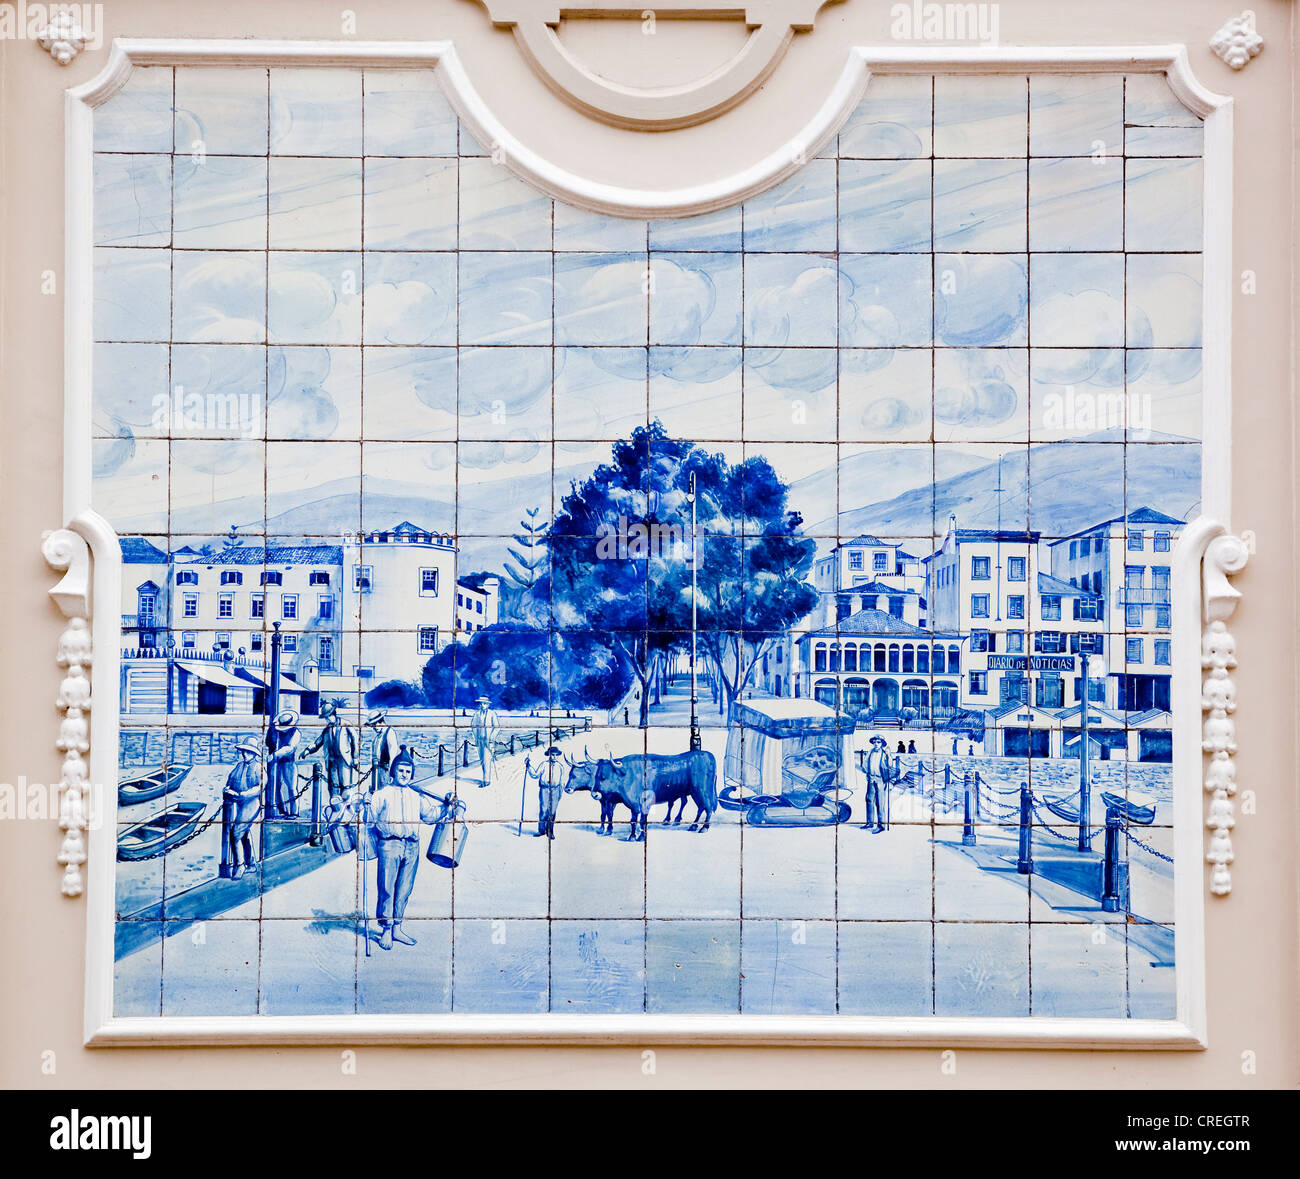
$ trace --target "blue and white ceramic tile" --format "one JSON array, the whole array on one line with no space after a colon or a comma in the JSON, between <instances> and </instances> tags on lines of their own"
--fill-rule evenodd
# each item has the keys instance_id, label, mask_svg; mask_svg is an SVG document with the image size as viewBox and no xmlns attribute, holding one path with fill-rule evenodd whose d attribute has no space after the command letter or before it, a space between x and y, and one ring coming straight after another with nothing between
<instances>
[{"instance_id":1,"label":"blue and white ceramic tile","mask_svg":"<svg viewBox=\"0 0 1300 1179\"><path fill-rule=\"evenodd\" d=\"M1128 255L1126 262L1127 284L1127 342L1130 347L1198 348L1201 344L1202 267L1200 254L1162 254L1158 255Z\"/></svg>"},{"instance_id":2,"label":"blue and white ceramic tile","mask_svg":"<svg viewBox=\"0 0 1300 1179\"><path fill-rule=\"evenodd\" d=\"M175 149L178 154L233 155L264 156L268 150L269 104L269 79L267 71L241 68L212 67L201 70L177 70L175 97Z\"/></svg>"},{"instance_id":3,"label":"blue and white ceramic tile","mask_svg":"<svg viewBox=\"0 0 1300 1179\"><path fill-rule=\"evenodd\" d=\"M362 153L362 76L360 71L325 68L272 68L269 74L270 150L273 155L310 157L319 156L360 157Z\"/></svg>"},{"instance_id":4,"label":"blue and white ceramic tile","mask_svg":"<svg viewBox=\"0 0 1300 1179\"><path fill-rule=\"evenodd\" d=\"M271 158L269 174L269 244L271 249L336 250L356 250L362 245L362 165L359 159Z\"/></svg>"},{"instance_id":5,"label":"blue and white ceramic tile","mask_svg":"<svg viewBox=\"0 0 1300 1179\"><path fill-rule=\"evenodd\" d=\"M850 115L838 134L838 150L841 158L891 160L929 157L932 153L932 95L934 80L926 76L876 75L869 80L867 97Z\"/></svg>"},{"instance_id":6,"label":"blue and white ceramic tile","mask_svg":"<svg viewBox=\"0 0 1300 1179\"><path fill-rule=\"evenodd\" d=\"M839 271L839 343L841 347L914 347L931 345L933 336L932 325L934 298L932 277L934 260L928 255L841 255Z\"/></svg>"},{"instance_id":7,"label":"blue and white ceramic tile","mask_svg":"<svg viewBox=\"0 0 1300 1179\"><path fill-rule=\"evenodd\" d=\"M1200 159L1130 159L1126 161L1124 206L1125 212L1125 248L1131 251L1189 251L1201 248L1203 169Z\"/></svg>"},{"instance_id":8,"label":"blue and white ceramic tile","mask_svg":"<svg viewBox=\"0 0 1300 1179\"><path fill-rule=\"evenodd\" d=\"M176 342L199 343L259 343L266 339L268 287L266 254L253 251L178 251L171 259L171 305L173 338ZM274 281L271 288L273 314L275 290Z\"/></svg>"},{"instance_id":9,"label":"blue and white ceramic tile","mask_svg":"<svg viewBox=\"0 0 1300 1179\"><path fill-rule=\"evenodd\" d=\"M267 259L267 313L270 342L285 344L324 344L357 345L361 344L362 259L359 253L271 252Z\"/></svg>"},{"instance_id":10,"label":"blue and white ceramic tile","mask_svg":"<svg viewBox=\"0 0 1300 1179\"><path fill-rule=\"evenodd\" d=\"M376 252L365 255L364 343L368 345L450 345L456 342L456 308L457 274L456 255L451 253L418 253Z\"/></svg>"},{"instance_id":11,"label":"blue and white ceramic tile","mask_svg":"<svg viewBox=\"0 0 1300 1179\"><path fill-rule=\"evenodd\" d=\"M95 210L94 241L97 246L168 246L171 239L172 161L170 157L159 155L109 154L96 156L94 204Z\"/></svg>"},{"instance_id":12,"label":"blue and white ceramic tile","mask_svg":"<svg viewBox=\"0 0 1300 1179\"><path fill-rule=\"evenodd\" d=\"M364 80L365 152L366 156L453 157L457 155L457 119L443 91L437 71L419 70L378 70L365 72Z\"/></svg>"},{"instance_id":13,"label":"blue and white ceramic tile","mask_svg":"<svg viewBox=\"0 0 1300 1179\"><path fill-rule=\"evenodd\" d=\"M1144 848L1170 847L1169 558L1181 527L1201 509L1201 125L1155 76L878 76L822 153L741 208L653 222L591 214L532 189L457 122L435 70L147 68L96 113L94 503L123 540L115 1011L121 1014L735 1013L1173 1018L1172 871ZM1153 828L1125 845L1129 889L1110 914L1099 896L1104 840L1076 850L1078 668L1087 647L1106 665L1089 718L1093 821L1101 789L1150 802ZM1012 875L1020 782L1032 783L1033 838L1043 871ZM416 839L396 838L370 790L409 810ZM358 806L383 858L359 861L349 842ZM227 787L250 794L251 821L220 810ZM644 817L637 782L648 752L657 800ZM210 929L203 954L188 937L196 920ZM1091 939L1099 920L1128 936Z\"/></svg>"},{"instance_id":14,"label":"blue and white ceramic tile","mask_svg":"<svg viewBox=\"0 0 1300 1179\"><path fill-rule=\"evenodd\" d=\"M650 260L650 343L685 346L698 345L740 345L742 332L742 253L703 253L653 254Z\"/></svg>"},{"instance_id":15,"label":"blue and white ceramic tile","mask_svg":"<svg viewBox=\"0 0 1300 1179\"><path fill-rule=\"evenodd\" d=\"M447 347L389 347L364 349L362 359L365 395L362 403L364 437L388 440L455 440L457 430L456 349Z\"/></svg>"},{"instance_id":16,"label":"blue and white ceramic tile","mask_svg":"<svg viewBox=\"0 0 1300 1179\"><path fill-rule=\"evenodd\" d=\"M749 440L829 442L836 439L837 395L837 371L844 355L834 348L751 348L744 353L744 437Z\"/></svg>"},{"instance_id":17,"label":"blue and white ceramic tile","mask_svg":"<svg viewBox=\"0 0 1300 1179\"><path fill-rule=\"evenodd\" d=\"M890 161L844 160L839 167L839 201L840 249L847 252L867 252L928 251L931 247L931 197L932 173L930 160L919 160L902 164Z\"/></svg>"},{"instance_id":18,"label":"blue and white ceramic tile","mask_svg":"<svg viewBox=\"0 0 1300 1179\"><path fill-rule=\"evenodd\" d=\"M882 442L927 441L931 438L934 397L935 358L929 349L877 349L841 349L840 354L840 377L839 439L846 442Z\"/></svg>"},{"instance_id":19,"label":"blue and white ceramic tile","mask_svg":"<svg viewBox=\"0 0 1300 1179\"><path fill-rule=\"evenodd\" d=\"M627 436L637 427L647 427L648 349L630 348L560 348L555 350L555 370L553 392L553 419L556 440L618 439Z\"/></svg>"},{"instance_id":20,"label":"blue and white ceramic tile","mask_svg":"<svg viewBox=\"0 0 1300 1179\"><path fill-rule=\"evenodd\" d=\"M168 341L171 337L171 279L172 255L165 249L96 248L94 256L94 330L96 341Z\"/></svg>"},{"instance_id":21,"label":"blue and white ceramic tile","mask_svg":"<svg viewBox=\"0 0 1300 1179\"><path fill-rule=\"evenodd\" d=\"M261 157L204 155L198 159L177 154L174 161L175 189L172 195L175 242L178 249L208 249L259 250L265 248L267 241L267 161Z\"/></svg>"},{"instance_id":22,"label":"blue and white ceramic tile","mask_svg":"<svg viewBox=\"0 0 1300 1179\"><path fill-rule=\"evenodd\" d=\"M942 159L934 162L934 215L933 240L935 249L988 252L1023 252L1025 248L1026 161L1022 160Z\"/></svg>"},{"instance_id":23,"label":"blue and white ceramic tile","mask_svg":"<svg viewBox=\"0 0 1300 1179\"><path fill-rule=\"evenodd\" d=\"M1011 76L987 78L955 75L934 78L934 153L936 157L1024 157L1027 153L1028 129L1028 78Z\"/></svg>"},{"instance_id":24,"label":"blue and white ceramic tile","mask_svg":"<svg viewBox=\"0 0 1300 1179\"><path fill-rule=\"evenodd\" d=\"M1125 93L1124 78L1108 75L1043 76L1030 77L1029 128L1029 155L1034 156L1063 157L1078 156L1117 156L1124 151Z\"/></svg>"},{"instance_id":25,"label":"blue and white ceramic tile","mask_svg":"<svg viewBox=\"0 0 1300 1179\"><path fill-rule=\"evenodd\" d=\"M132 70L130 76L111 102L94 108L94 144L96 152L169 153L172 149L173 70L161 67L139 67Z\"/></svg>"},{"instance_id":26,"label":"blue and white ceramic tile","mask_svg":"<svg viewBox=\"0 0 1300 1179\"><path fill-rule=\"evenodd\" d=\"M1082 157L1078 158L1036 158L1029 162L1029 248L1035 252L1084 250L1096 252L1124 249L1124 218L1126 194L1122 187L1122 161L1117 157Z\"/></svg>"}]
</instances>

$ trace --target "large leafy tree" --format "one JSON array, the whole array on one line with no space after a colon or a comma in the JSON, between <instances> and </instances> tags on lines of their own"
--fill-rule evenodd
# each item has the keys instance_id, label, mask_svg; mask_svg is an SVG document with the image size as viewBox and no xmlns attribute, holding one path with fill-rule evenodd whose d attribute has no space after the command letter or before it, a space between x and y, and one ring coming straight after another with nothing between
<instances>
[{"instance_id":1,"label":"large leafy tree","mask_svg":"<svg viewBox=\"0 0 1300 1179\"><path fill-rule=\"evenodd\" d=\"M534 593L547 592L557 628L589 629L603 635L641 685L640 724L647 724L651 681L662 659L691 643L692 558L698 566L695 601L700 650L712 662L727 705L743 690L766 646L814 607L817 593L806 581L815 555L815 543L799 533L799 516L788 509L786 488L766 460L757 456L736 464L689 441L672 438L658 421L614 445L611 458L565 496L546 539L551 552L550 573L534 587ZM692 540L690 492L694 476L696 531Z\"/></svg>"}]
</instances>

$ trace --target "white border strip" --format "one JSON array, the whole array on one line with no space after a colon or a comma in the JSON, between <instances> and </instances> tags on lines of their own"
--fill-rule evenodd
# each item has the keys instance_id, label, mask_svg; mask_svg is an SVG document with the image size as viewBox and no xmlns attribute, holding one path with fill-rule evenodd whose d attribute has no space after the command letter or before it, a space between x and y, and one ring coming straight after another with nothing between
<instances>
[{"instance_id":1,"label":"white border strip","mask_svg":"<svg viewBox=\"0 0 1300 1179\"><path fill-rule=\"evenodd\" d=\"M819 1016L534 1016L113 1017L114 909L113 841L105 836L116 820L116 790L101 790L105 821L89 838L85 1039L87 1045L302 1043L605 1043L951 1045L1012 1048L1199 1048L1206 1044L1199 684L1201 558L1210 540L1228 525L1230 502L1230 373L1232 100L1209 93L1192 77L1183 46L1063 48L853 48L825 103L800 135L755 165L720 181L673 190L646 191L595 183L557 167L514 138L478 97L450 43L117 40L102 74L67 93L64 519L89 542L94 559L95 677L114 699L119 671L120 549L112 527L91 510L91 389L93 325L93 110L118 91L136 65L259 65L440 68L451 103L479 140L500 147L510 168L532 185L579 207L626 217L688 216L729 206L771 187L794 172L834 134L861 97L871 73L1164 73L1181 102L1205 120L1203 509L1206 516L1185 528L1174 559L1178 617L1173 675L1174 703L1176 1018L1172 1020ZM91 781L116 782L118 714L110 705L92 713Z\"/></svg>"}]
</instances>

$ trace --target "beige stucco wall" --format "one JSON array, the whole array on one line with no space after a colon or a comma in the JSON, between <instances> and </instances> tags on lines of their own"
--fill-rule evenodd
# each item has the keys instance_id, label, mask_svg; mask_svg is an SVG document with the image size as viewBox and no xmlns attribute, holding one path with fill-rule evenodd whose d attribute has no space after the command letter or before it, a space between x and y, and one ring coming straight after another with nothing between
<instances>
[{"instance_id":1,"label":"beige stucco wall","mask_svg":"<svg viewBox=\"0 0 1300 1179\"><path fill-rule=\"evenodd\" d=\"M1244 71L1234 74L1209 53L1206 40L1233 9L1207 0L1064 3L1021 0L1000 4L1001 40L1026 45L1187 42L1194 71L1209 88L1236 96L1235 271L1254 270L1258 293L1235 295L1234 360L1236 463L1234 528L1255 530L1259 550L1238 583L1246 598L1233 623L1239 644L1239 782L1256 795L1256 813L1237 820L1233 895L1207 903L1210 1049L1202 1053L960 1051L955 1076L940 1072L940 1050L660 1048L654 1075L644 1075L640 1048L360 1048L356 1075L343 1073L339 1048L85 1050L80 1046L85 905L60 896L54 822L0 822L0 947L0 1081L11 1088L260 1086L656 1086L865 1085L869 1086L1292 1087L1300 1080L1300 1013L1297 1006L1297 780L1292 350L1294 129L1292 6L1284 0L1261 0L1254 6L1266 51ZM7 566L0 593L0 644L6 672L0 681L0 782L47 781L58 769L55 648L62 619L45 592L54 580L40 558L40 533L61 524L63 88L93 77L105 62L106 46L62 69L29 41L0 42L3 291L0 516ZM475 0L352 0L358 39L454 39L484 100L518 136L562 166L597 179L654 187L724 176L788 140L821 104L850 44L889 41L889 3L848 0L823 11L815 34L800 38L774 79L738 111L695 129L642 136L591 122L556 99L523 64L509 35L494 31ZM113 0L104 11L110 36L339 38L341 7L299 0L164 3L160 0ZM661 76L686 76L729 46L726 35L685 39L674 29L654 49L672 59ZM585 30L582 50L631 53L625 32ZM40 293L45 270L59 277L58 295ZM626 61L624 77L642 79L651 66ZM1243 1053L1254 1053L1256 1072L1243 1072Z\"/></svg>"}]
</instances>

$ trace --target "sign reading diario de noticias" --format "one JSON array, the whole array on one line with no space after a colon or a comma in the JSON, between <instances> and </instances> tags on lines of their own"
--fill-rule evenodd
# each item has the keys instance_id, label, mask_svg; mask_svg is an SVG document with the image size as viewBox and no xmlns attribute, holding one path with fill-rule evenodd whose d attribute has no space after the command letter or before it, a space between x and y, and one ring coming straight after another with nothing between
<instances>
[{"instance_id":1,"label":"sign reading diario de noticias","mask_svg":"<svg viewBox=\"0 0 1300 1179\"><path fill-rule=\"evenodd\" d=\"M1064 671L1069 672L1075 670L1075 657L1071 655L1023 655L989 654L987 666L989 670L1016 671Z\"/></svg>"}]
</instances>

